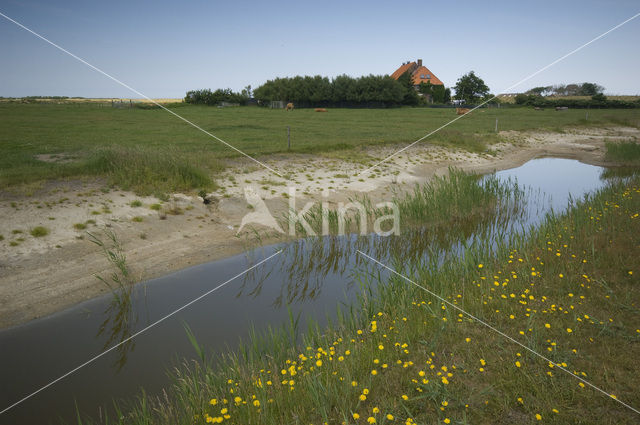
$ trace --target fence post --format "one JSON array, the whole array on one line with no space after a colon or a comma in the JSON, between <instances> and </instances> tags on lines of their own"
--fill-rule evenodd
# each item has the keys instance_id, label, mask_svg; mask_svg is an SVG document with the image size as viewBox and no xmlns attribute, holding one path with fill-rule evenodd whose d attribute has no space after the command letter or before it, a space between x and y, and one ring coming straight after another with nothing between
<instances>
[{"instance_id":1,"label":"fence post","mask_svg":"<svg viewBox=\"0 0 640 425\"><path fill-rule=\"evenodd\" d=\"M288 150L292 149L291 148L290 135L290 126L287 126L287 136L288 146Z\"/></svg>"},{"instance_id":2,"label":"fence post","mask_svg":"<svg viewBox=\"0 0 640 425\"><path fill-rule=\"evenodd\" d=\"M498 118L496 118L495 125L495 131L497 134L498 130Z\"/></svg>"}]
</instances>

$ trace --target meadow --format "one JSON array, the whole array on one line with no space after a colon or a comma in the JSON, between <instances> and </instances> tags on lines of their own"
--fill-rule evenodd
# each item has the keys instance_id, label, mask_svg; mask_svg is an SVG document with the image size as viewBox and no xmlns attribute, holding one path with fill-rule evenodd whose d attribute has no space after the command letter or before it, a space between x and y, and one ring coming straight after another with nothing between
<instances>
[{"instance_id":1,"label":"meadow","mask_svg":"<svg viewBox=\"0 0 640 425\"><path fill-rule=\"evenodd\" d=\"M134 191L141 195L186 191L211 190L216 188L216 180L239 154L163 110L156 108L113 108L107 103L28 103L0 103L0 190L57 179L101 178L111 185ZM326 113L317 113L310 109L299 109L292 112L254 107L215 108L180 104L167 104L175 112L252 156L263 159L275 154L301 154L330 155L348 160L363 155L354 155L355 150L384 145L401 145L412 142L456 117L454 110L447 108L333 109ZM591 110L587 121L583 110L555 111L512 107L483 109L461 119L422 142L452 147L474 152L485 152L488 144L499 140L494 130L497 118L499 130L538 130L561 131L566 127L618 125L640 126L640 110ZM291 130L291 150L287 146L287 125Z\"/></svg>"},{"instance_id":2,"label":"meadow","mask_svg":"<svg viewBox=\"0 0 640 425\"><path fill-rule=\"evenodd\" d=\"M330 326L323 328L311 325L299 339L294 318L290 327L255 336L251 342L219 359L212 359L190 334L200 358L186 361L172 373L175 383L160 399L142 394L138 400L118 405L118 417L105 423L158 424L255 423L353 424L600 423L637 423L638 414L621 403L637 408L640 404L637 388L640 372L636 365L640 352L638 265L640 221L640 178L613 181L609 186L576 203L563 215L549 215L540 227L495 245L483 241L464 247L464 255L450 257L441 265L412 263L409 258L397 258L388 265L402 274L382 279L377 264L369 262L368 272L359 274L362 295L353 309L340 311ZM407 198L402 214L413 214L416 205L438 207L432 203L452 201L441 196L439 187L461 186L453 194L455 206L476 199L475 209L490 211L502 189L490 185L474 187L474 180L459 176L434 182ZM495 328L490 330L477 318Z\"/></svg>"}]
</instances>

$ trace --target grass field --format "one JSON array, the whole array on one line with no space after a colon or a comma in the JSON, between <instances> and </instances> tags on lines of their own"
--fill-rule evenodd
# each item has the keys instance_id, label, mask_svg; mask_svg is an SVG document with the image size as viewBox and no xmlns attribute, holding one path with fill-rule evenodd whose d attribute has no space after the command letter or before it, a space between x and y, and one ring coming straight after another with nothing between
<instances>
[{"instance_id":1,"label":"grass field","mask_svg":"<svg viewBox=\"0 0 640 425\"><path fill-rule=\"evenodd\" d=\"M639 248L636 235L640 232L640 179L609 186L579 203L562 216L550 216L540 228L496 248L489 243L467 247L464 257L453 256L440 267L407 265L408 258L399 258L393 268L413 270L407 277L440 296L441 300L396 276L382 282L377 274L361 278L364 295L350 313L339 314L333 326L326 329L309 329L301 342L294 344L295 329L272 333L223 358L224 367L212 368L210 360L189 362L175 373L175 384L168 394L158 399L144 395L118 413L119 419L105 423L156 424L256 423L347 424L470 424L597 423L616 424L637 423L638 415L614 399L619 399L637 408L640 404L637 388L640 370L635 366L640 352L638 265ZM551 361L549 362L482 325L454 307L473 314ZM377 281L382 285L376 295L367 291L368 285ZM584 383L603 389L604 394ZM443 181L446 187L456 181ZM465 187L471 182L458 180Z\"/></svg>"},{"instance_id":2,"label":"grass field","mask_svg":"<svg viewBox=\"0 0 640 425\"><path fill-rule=\"evenodd\" d=\"M160 109L115 108L92 103L34 104L0 103L0 189L44 180L88 176L105 177L110 183L144 194L214 188L217 175L225 168L225 160L239 156L236 152ZM174 111L250 155L258 157L287 151L286 127L291 126L292 153L320 153L346 150L344 157L349 157L349 150L363 146L410 143L456 117L453 109L419 108L376 109L333 109L326 113L316 113L308 108L290 112L252 107L219 108L178 104ZM484 151L488 143L496 140L494 129L497 118L500 130L560 129L573 126L619 124L640 126L640 110L590 110L588 122L584 120L584 111L534 111L522 108L480 109L435 134L424 142L457 147L474 152ZM49 161L42 161L36 155L49 155Z\"/></svg>"}]
</instances>

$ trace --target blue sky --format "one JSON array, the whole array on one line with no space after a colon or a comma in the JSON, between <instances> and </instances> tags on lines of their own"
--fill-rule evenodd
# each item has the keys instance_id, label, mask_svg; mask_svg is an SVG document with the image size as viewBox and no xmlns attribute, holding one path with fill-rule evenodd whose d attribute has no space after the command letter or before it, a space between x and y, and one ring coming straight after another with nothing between
<instances>
[{"instance_id":1,"label":"blue sky","mask_svg":"<svg viewBox=\"0 0 640 425\"><path fill-rule=\"evenodd\" d=\"M237 91L250 84L255 87L274 77L300 75L337 75L390 74L404 61L422 58L425 65L449 87L462 75L472 69L497 93L640 11L639 1L541 1L535 2L419 1L313 1L118 1L0 0L0 11L147 95L151 97L183 97L187 90L201 88L231 88ZM0 16L0 96L55 95L94 97L139 97L8 21ZM602 84L608 94L640 94L640 81L637 77L640 66L640 21L639 17L512 91L523 91L534 86L588 81Z\"/></svg>"}]
</instances>

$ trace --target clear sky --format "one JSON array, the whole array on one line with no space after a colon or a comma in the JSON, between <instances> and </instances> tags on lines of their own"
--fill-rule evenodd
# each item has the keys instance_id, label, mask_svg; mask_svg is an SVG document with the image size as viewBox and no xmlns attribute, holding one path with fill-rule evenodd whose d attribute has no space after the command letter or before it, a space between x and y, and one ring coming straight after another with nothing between
<instances>
[{"instance_id":1,"label":"clear sky","mask_svg":"<svg viewBox=\"0 0 640 425\"><path fill-rule=\"evenodd\" d=\"M150 97L183 97L188 89L229 87L237 91L248 85L255 87L274 77L300 75L338 75L389 74L405 61L422 58L425 65L449 87L463 74L473 69L497 93L640 11L639 0L599 1L423 1L286 1L202 0L188 1L0 0L0 11ZM0 96L55 95L94 97L139 97L8 21L0 16ZM640 94L640 21L639 17L511 91L524 91L535 86L589 81L604 85L606 94Z\"/></svg>"}]
</instances>

